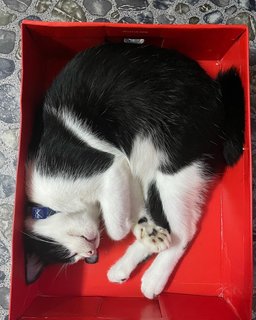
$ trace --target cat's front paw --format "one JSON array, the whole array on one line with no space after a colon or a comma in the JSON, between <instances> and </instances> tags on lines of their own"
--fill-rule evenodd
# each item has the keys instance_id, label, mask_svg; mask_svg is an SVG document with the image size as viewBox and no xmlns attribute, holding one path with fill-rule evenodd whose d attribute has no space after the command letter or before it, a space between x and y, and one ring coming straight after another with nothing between
<instances>
[{"instance_id":1,"label":"cat's front paw","mask_svg":"<svg viewBox=\"0 0 256 320\"><path fill-rule=\"evenodd\" d=\"M129 266L120 260L119 260L110 268L107 274L108 280L111 282L118 283L122 283L126 281L129 278L131 270L130 270Z\"/></svg>"},{"instance_id":2,"label":"cat's front paw","mask_svg":"<svg viewBox=\"0 0 256 320\"><path fill-rule=\"evenodd\" d=\"M135 226L133 231L136 238L141 242L147 247L149 248L152 253L158 253L167 249L170 248L171 244L171 236L169 232L165 229L156 225L151 221L146 220L142 222L139 221Z\"/></svg>"},{"instance_id":3,"label":"cat's front paw","mask_svg":"<svg viewBox=\"0 0 256 320\"><path fill-rule=\"evenodd\" d=\"M149 269L144 273L144 274L141 280L141 290L144 296L148 298L149 299L153 299L163 291L168 279L162 272L154 272L153 270Z\"/></svg>"}]
</instances>

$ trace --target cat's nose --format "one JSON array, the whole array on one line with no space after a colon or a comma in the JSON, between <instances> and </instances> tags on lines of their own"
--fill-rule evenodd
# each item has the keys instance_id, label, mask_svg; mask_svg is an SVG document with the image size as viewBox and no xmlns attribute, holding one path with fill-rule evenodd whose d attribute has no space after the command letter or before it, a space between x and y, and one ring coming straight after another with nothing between
<instances>
[{"instance_id":1,"label":"cat's nose","mask_svg":"<svg viewBox=\"0 0 256 320\"><path fill-rule=\"evenodd\" d=\"M91 250L86 253L88 254L86 255L91 256L95 254L95 251L93 250Z\"/></svg>"},{"instance_id":2,"label":"cat's nose","mask_svg":"<svg viewBox=\"0 0 256 320\"><path fill-rule=\"evenodd\" d=\"M98 262L98 255L96 250L95 253L95 254L86 258L85 257L85 262L89 264L94 264Z\"/></svg>"}]
</instances>

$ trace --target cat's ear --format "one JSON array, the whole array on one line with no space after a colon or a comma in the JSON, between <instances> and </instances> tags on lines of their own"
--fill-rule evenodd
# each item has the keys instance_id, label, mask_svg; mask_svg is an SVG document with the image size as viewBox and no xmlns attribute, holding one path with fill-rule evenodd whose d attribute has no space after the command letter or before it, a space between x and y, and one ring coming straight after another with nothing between
<instances>
[{"instance_id":1,"label":"cat's ear","mask_svg":"<svg viewBox=\"0 0 256 320\"><path fill-rule=\"evenodd\" d=\"M25 271L26 283L29 284L30 284L37 280L44 268L44 265L42 261L39 260L41 259L34 254L26 254L25 263L26 263L25 267Z\"/></svg>"}]
</instances>

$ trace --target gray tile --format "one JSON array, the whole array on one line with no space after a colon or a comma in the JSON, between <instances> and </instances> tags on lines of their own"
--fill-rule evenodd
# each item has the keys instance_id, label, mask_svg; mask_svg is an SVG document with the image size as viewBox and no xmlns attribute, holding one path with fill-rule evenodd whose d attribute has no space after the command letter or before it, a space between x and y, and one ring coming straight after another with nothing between
<instances>
[{"instance_id":1,"label":"gray tile","mask_svg":"<svg viewBox=\"0 0 256 320\"><path fill-rule=\"evenodd\" d=\"M226 14L230 15L234 14L237 10L237 7L234 5L231 6L226 8L225 11Z\"/></svg>"},{"instance_id":2,"label":"gray tile","mask_svg":"<svg viewBox=\"0 0 256 320\"><path fill-rule=\"evenodd\" d=\"M152 24L154 20L153 15L154 14L150 11L146 11L148 12L143 12L137 15L138 21L140 23L148 24Z\"/></svg>"},{"instance_id":3,"label":"gray tile","mask_svg":"<svg viewBox=\"0 0 256 320\"><path fill-rule=\"evenodd\" d=\"M115 0L117 7L119 10L134 11L140 11L146 9L148 6L149 5L147 0Z\"/></svg>"},{"instance_id":4,"label":"gray tile","mask_svg":"<svg viewBox=\"0 0 256 320\"><path fill-rule=\"evenodd\" d=\"M84 0L83 3L83 4L89 13L93 15L104 16L112 9L112 3L107 0L93 0L95 1L88 0Z\"/></svg>"},{"instance_id":5,"label":"gray tile","mask_svg":"<svg viewBox=\"0 0 256 320\"><path fill-rule=\"evenodd\" d=\"M17 60L21 60L21 54L22 56L21 49L21 39L19 42L16 50L15 57Z\"/></svg>"},{"instance_id":6,"label":"gray tile","mask_svg":"<svg viewBox=\"0 0 256 320\"><path fill-rule=\"evenodd\" d=\"M254 17L250 14L247 12L241 12L236 15L236 16L231 18L227 20L227 24L245 24L248 26L249 30L249 36L250 40L254 40L255 39L256 21Z\"/></svg>"},{"instance_id":7,"label":"gray tile","mask_svg":"<svg viewBox=\"0 0 256 320\"><path fill-rule=\"evenodd\" d=\"M250 64L251 66L255 65L256 67L256 43L250 47Z\"/></svg>"},{"instance_id":8,"label":"gray tile","mask_svg":"<svg viewBox=\"0 0 256 320\"><path fill-rule=\"evenodd\" d=\"M85 13L82 8L76 1L70 0L60 0L56 5L52 11L52 15L56 20L61 21L80 22L85 21L87 20L85 14Z\"/></svg>"},{"instance_id":9,"label":"gray tile","mask_svg":"<svg viewBox=\"0 0 256 320\"><path fill-rule=\"evenodd\" d=\"M251 92L251 96L253 99L251 100L252 106L255 106L256 108L256 66L255 64L252 68L251 66L250 75ZM256 119L256 109L255 111L255 121ZM256 148L256 139L255 141L255 150ZM255 137L256 135L256 127L255 129ZM255 191L255 195L256 197L256 193Z\"/></svg>"},{"instance_id":10,"label":"gray tile","mask_svg":"<svg viewBox=\"0 0 256 320\"><path fill-rule=\"evenodd\" d=\"M52 0L37 0L37 1L35 5L35 9L37 13L43 13L48 10L51 4L52 4Z\"/></svg>"},{"instance_id":11,"label":"gray tile","mask_svg":"<svg viewBox=\"0 0 256 320\"><path fill-rule=\"evenodd\" d=\"M230 1L231 0L210 0L211 2L220 7L224 7L229 5Z\"/></svg>"},{"instance_id":12,"label":"gray tile","mask_svg":"<svg viewBox=\"0 0 256 320\"><path fill-rule=\"evenodd\" d=\"M19 121L19 93L17 90L13 85L9 84L2 84L4 85L0 85L0 98L1 96L0 103L0 120L1 120L7 123L14 123Z\"/></svg>"},{"instance_id":13,"label":"gray tile","mask_svg":"<svg viewBox=\"0 0 256 320\"><path fill-rule=\"evenodd\" d=\"M15 39L16 37L15 32L6 30L0 30L0 53L7 54L11 53L14 47L15 43Z\"/></svg>"},{"instance_id":14,"label":"gray tile","mask_svg":"<svg viewBox=\"0 0 256 320\"><path fill-rule=\"evenodd\" d=\"M3 167L6 161L6 158L4 154L0 151L0 169Z\"/></svg>"},{"instance_id":15,"label":"gray tile","mask_svg":"<svg viewBox=\"0 0 256 320\"><path fill-rule=\"evenodd\" d=\"M9 175L0 174L0 199L2 199L6 198L10 196L14 193L15 189L15 181L13 177ZM0 265L1 263L1 254L0 256Z\"/></svg>"},{"instance_id":16,"label":"gray tile","mask_svg":"<svg viewBox=\"0 0 256 320\"><path fill-rule=\"evenodd\" d=\"M249 8L247 8L251 11L256 11L256 0L249 0Z\"/></svg>"},{"instance_id":17,"label":"gray tile","mask_svg":"<svg viewBox=\"0 0 256 320\"><path fill-rule=\"evenodd\" d=\"M18 72L18 77L19 81L21 81L22 75L22 71L20 69Z\"/></svg>"},{"instance_id":18,"label":"gray tile","mask_svg":"<svg viewBox=\"0 0 256 320\"><path fill-rule=\"evenodd\" d=\"M93 20L95 22L111 22L106 18L95 18L97 19Z\"/></svg>"},{"instance_id":19,"label":"gray tile","mask_svg":"<svg viewBox=\"0 0 256 320\"><path fill-rule=\"evenodd\" d=\"M0 58L0 80L4 79L8 77L14 72L15 68L15 64L13 60L2 58Z\"/></svg>"},{"instance_id":20,"label":"gray tile","mask_svg":"<svg viewBox=\"0 0 256 320\"><path fill-rule=\"evenodd\" d=\"M0 304L3 308L7 310L9 307L9 288L5 287L0 287ZM0 249L1 251L1 247Z\"/></svg>"},{"instance_id":21,"label":"gray tile","mask_svg":"<svg viewBox=\"0 0 256 320\"><path fill-rule=\"evenodd\" d=\"M179 13L180 14L185 14L189 12L190 10L190 8L187 4L183 3L178 3L175 8L175 12Z\"/></svg>"},{"instance_id":22,"label":"gray tile","mask_svg":"<svg viewBox=\"0 0 256 320\"><path fill-rule=\"evenodd\" d=\"M18 136L19 130L17 129L8 129L3 132L1 136L1 139L5 145L12 149L17 150L18 146Z\"/></svg>"},{"instance_id":23,"label":"gray tile","mask_svg":"<svg viewBox=\"0 0 256 320\"><path fill-rule=\"evenodd\" d=\"M212 6L208 3L204 3L204 4L199 6L199 10L203 13L207 12L212 9Z\"/></svg>"},{"instance_id":24,"label":"gray tile","mask_svg":"<svg viewBox=\"0 0 256 320\"><path fill-rule=\"evenodd\" d=\"M32 1L33 0L3 0L7 7L11 9L19 12L23 12L27 10L30 5Z\"/></svg>"},{"instance_id":25,"label":"gray tile","mask_svg":"<svg viewBox=\"0 0 256 320\"><path fill-rule=\"evenodd\" d=\"M175 1L176 0L154 0L153 3L154 8L162 10L166 10L166 9L170 8L171 4L172 6Z\"/></svg>"},{"instance_id":26,"label":"gray tile","mask_svg":"<svg viewBox=\"0 0 256 320\"><path fill-rule=\"evenodd\" d=\"M0 271L0 283L3 282L6 277L5 273L2 271Z\"/></svg>"},{"instance_id":27,"label":"gray tile","mask_svg":"<svg viewBox=\"0 0 256 320\"><path fill-rule=\"evenodd\" d=\"M115 19L119 19L120 17L120 15L118 11L115 11L111 13L111 18Z\"/></svg>"},{"instance_id":28,"label":"gray tile","mask_svg":"<svg viewBox=\"0 0 256 320\"><path fill-rule=\"evenodd\" d=\"M239 7L243 8L250 11L256 11L256 0L237 0L236 2L238 3Z\"/></svg>"},{"instance_id":29,"label":"gray tile","mask_svg":"<svg viewBox=\"0 0 256 320\"><path fill-rule=\"evenodd\" d=\"M220 11L216 10L214 11L213 11L209 13L205 14L203 18L206 23L213 24L217 24L222 23L224 18L222 13Z\"/></svg>"},{"instance_id":30,"label":"gray tile","mask_svg":"<svg viewBox=\"0 0 256 320\"><path fill-rule=\"evenodd\" d=\"M174 23L176 19L175 16L170 15L166 15L162 14L157 17L157 22L160 24L172 24Z\"/></svg>"},{"instance_id":31,"label":"gray tile","mask_svg":"<svg viewBox=\"0 0 256 320\"><path fill-rule=\"evenodd\" d=\"M13 165L15 169L17 166L17 155L16 155L12 162L13 162Z\"/></svg>"},{"instance_id":32,"label":"gray tile","mask_svg":"<svg viewBox=\"0 0 256 320\"><path fill-rule=\"evenodd\" d=\"M0 265L6 264L9 261L10 257L9 251L3 242L4 241L0 241ZM1 297L1 293L0 295Z\"/></svg>"},{"instance_id":33,"label":"gray tile","mask_svg":"<svg viewBox=\"0 0 256 320\"><path fill-rule=\"evenodd\" d=\"M117 22L122 23L127 23L130 24L128 23L133 24L137 22L133 19L133 18L125 16L126 17L124 17Z\"/></svg>"},{"instance_id":34,"label":"gray tile","mask_svg":"<svg viewBox=\"0 0 256 320\"><path fill-rule=\"evenodd\" d=\"M194 16L190 18L189 21L190 24L197 24L200 20L198 17Z\"/></svg>"},{"instance_id":35,"label":"gray tile","mask_svg":"<svg viewBox=\"0 0 256 320\"><path fill-rule=\"evenodd\" d=\"M185 2L189 3L190 5L194 5L193 6L199 2L199 0L189 0Z\"/></svg>"},{"instance_id":36,"label":"gray tile","mask_svg":"<svg viewBox=\"0 0 256 320\"><path fill-rule=\"evenodd\" d=\"M12 227L13 206L13 205L8 204L6 203L2 203L0 206L0 229L3 233L6 239L11 239Z\"/></svg>"},{"instance_id":37,"label":"gray tile","mask_svg":"<svg viewBox=\"0 0 256 320\"><path fill-rule=\"evenodd\" d=\"M0 9L0 26L5 26L9 24L14 21L17 17L15 14L9 13Z\"/></svg>"}]
</instances>

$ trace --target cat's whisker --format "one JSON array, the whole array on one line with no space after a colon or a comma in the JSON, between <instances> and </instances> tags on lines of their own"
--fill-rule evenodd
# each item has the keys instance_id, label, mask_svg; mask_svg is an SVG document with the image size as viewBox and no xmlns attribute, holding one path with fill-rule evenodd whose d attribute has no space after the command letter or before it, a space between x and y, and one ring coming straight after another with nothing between
<instances>
[{"instance_id":1,"label":"cat's whisker","mask_svg":"<svg viewBox=\"0 0 256 320\"><path fill-rule=\"evenodd\" d=\"M58 277L61 273L63 270L65 266L66 265L62 265L57 273L55 277L54 282L56 281Z\"/></svg>"},{"instance_id":2,"label":"cat's whisker","mask_svg":"<svg viewBox=\"0 0 256 320\"><path fill-rule=\"evenodd\" d=\"M103 227L99 229L99 233L100 235L105 231L105 227Z\"/></svg>"},{"instance_id":3,"label":"cat's whisker","mask_svg":"<svg viewBox=\"0 0 256 320\"><path fill-rule=\"evenodd\" d=\"M66 281L68 278L67 270L70 265L71 264L64 264L64 269Z\"/></svg>"},{"instance_id":4,"label":"cat's whisker","mask_svg":"<svg viewBox=\"0 0 256 320\"><path fill-rule=\"evenodd\" d=\"M26 235L31 238L35 240L37 240L43 242L49 243L52 244L56 244L56 242L54 241L49 241L36 236L37 235L26 233L25 231L21 231L21 234L22 232L25 236Z\"/></svg>"}]
</instances>

